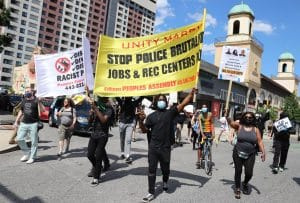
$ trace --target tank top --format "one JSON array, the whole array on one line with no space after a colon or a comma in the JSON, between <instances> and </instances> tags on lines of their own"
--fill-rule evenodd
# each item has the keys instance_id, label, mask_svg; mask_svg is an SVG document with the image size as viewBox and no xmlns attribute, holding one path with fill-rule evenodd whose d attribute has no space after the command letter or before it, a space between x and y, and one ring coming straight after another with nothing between
<instances>
[{"instance_id":1,"label":"tank top","mask_svg":"<svg viewBox=\"0 0 300 203\"><path fill-rule=\"evenodd\" d=\"M255 127L253 127L251 131L247 131L243 128L245 127L243 125L237 134L237 142L235 146L235 148L239 151L240 151L251 154L251 153L255 153L256 151L257 138L256 135Z\"/></svg>"},{"instance_id":2,"label":"tank top","mask_svg":"<svg viewBox=\"0 0 300 203\"><path fill-rule=\"evenodd\" d=\"M200 118L202 127L202 131L205 132L212 132L212 117L210 111L208 114L207 112L207 116L206 119L202 113L200 116Z\"/></svg>"}]
</instances>

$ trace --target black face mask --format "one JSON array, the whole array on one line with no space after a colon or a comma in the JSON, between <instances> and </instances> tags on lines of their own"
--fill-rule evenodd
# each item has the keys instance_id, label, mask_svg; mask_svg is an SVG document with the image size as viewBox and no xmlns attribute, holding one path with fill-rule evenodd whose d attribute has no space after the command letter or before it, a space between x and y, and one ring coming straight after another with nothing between
<instances>
[{"instance_id":1,"label":"black face mask","mask_svg":"<svg viewBox=\"0 0 300 203\"><path fill-rule=\"evenodd\" d=\"M254 122L254 118L249 118L245 117L244 119L245 121L245 125L249 126L250 125Z\"/></svg>"}]
</instances>

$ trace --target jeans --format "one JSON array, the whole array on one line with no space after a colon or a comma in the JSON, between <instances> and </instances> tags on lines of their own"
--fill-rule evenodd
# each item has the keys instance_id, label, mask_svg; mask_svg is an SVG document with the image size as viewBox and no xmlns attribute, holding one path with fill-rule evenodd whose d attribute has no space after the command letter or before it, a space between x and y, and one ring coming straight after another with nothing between
<instances>
[{"instance_id":1,"label":"jeans","mask_svg":"<svg viewBox=\"0 0 300 203\"><path fill-rule=\"evenodd\" d=\"M148 153L149 170L148 177L148 188L149 186L148 192L154 195L155 189L156 173L158 162L160 162L160 165L163 177L163 182L167 182L169 178L170 170L170 164L171 148L158 148L150 147Z\"/></svg>"},{"instance_id":2,"label":"jeans","mask_svg":"<svg viewBox=\"0 0 300 203\"><path fill-rule=\"evenodd\" d=\"M34 159L36 156L38 145L38 123L36 122L37 123L28 124L21 122L21 123L18 129L17 136L17 141L19 146L25 155L30 155L29 159ZM29 148L26 142L25 143L25 138L27 135L28 134L29 134L31 141L31 151Z\"/></svg>"},{"instance_id":3,"label":"jeans","mask_svg":"<svg viewBox=\"0 0 300 203\"><path fill-rule=\"evenodd\" d=\"M119 123L120 139L121 152L123 155L124 153L126 157L128 157L130 156L131 146L131 139L133 131L135 124L135 122L126 124L121 122Z\"/></svg>"},{"instance_id":4,"label":"jeans","mask_svg":"<svg viewBox=\"0 0 300 203\"><path fill-rule=\"evenodd\" d=\"M94 170L95 168L94 173L93 175L95 179L99 179L101 174L101 169L102 161L106 159L107 157L107 155L105 149L106 143L107 145L108 137L106 136L101 136L103 137L96 138L90 137L90 139L88 145L88 151L87 156L91 163L92 163Z\"/></svg>"},{"instance_id":5,"label":"jeans","mask_svg":"<svg viewBox=\"0 0 300 203\"><path fill-rule=\"evenodd\" d=\"M236 188L240 188L241 180L242 169L244 165L245 171L245 176L244 183L246 184L249 182L253 175L253 171L255 160L255 153L253 153L250 155L249 155L248 159L243 159L238 156L238 153L236 149L234 149L233 152L233 159L235 167L235 177L234 175L235 182L235 186Z\"/></svg>"},{"instance_id":6,"label":"jeans","mask_svg":"<svg viewBox=\"0 0 300 203\"><path fill-rule=\"evenodd\" d=\"M290 142L289 144L289 140L285 141L274 140L273 144L275 149L273 160L273 167L276 168L278 167L278 163L279 163L279 167L284 168L285 164L286 164L287 156L289 148ZM280 163L279 161L280 158Z\"/></svg>"}]
</instances>

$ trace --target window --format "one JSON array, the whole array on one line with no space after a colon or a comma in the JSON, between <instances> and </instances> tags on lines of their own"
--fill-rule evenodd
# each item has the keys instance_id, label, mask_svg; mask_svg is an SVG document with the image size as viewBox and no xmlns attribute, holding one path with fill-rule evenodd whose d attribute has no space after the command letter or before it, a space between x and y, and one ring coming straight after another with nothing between
<instances>
[{"instance_id":1,"label":"window","mask_svg":"<svg viewBox=\"0 0 300 203\"><path fill-rule=\"evenodd\" d=\"M38 13L39 13L39 9L35 7L32 6L31 9L31 11Z\"/></svg>"},{"instance_id":2,"label":"window","mask_svg":"<svg viewBox=\"0 0 300 203\"><path fill-rule=\"evenodd\" d=\"M233 25L233 34L239 34L240 26L240 21L238 20L236 20Z\"/></svg>"},{"instance_id":3,"label":"window","mask_svg":"<svg viewBox=\"0 0 300 203\"><path fill-rule=\"evenodd\" d=\"M36 32L28 30L27 34L33 36L37 35L36 34Z\"/></svg>"},{"instance_id":4,"label":"window","mask_svg":"<svg viewBox=\"0 0 300 203\"><path fill-rule=\"evenodd\" d=\"M20 42L24 42L24 37L20 36L19 39Z\"/></svg>"},{"instance_id":5,"label":"window","mask_svg":"<svg viewBox=\"0 0 300 203\"><path fill-rule=\"evenodd\" d=\"M24 33L23 34L25 33L25 29L24 28L20 28L20 33Z\"/></svg>"},{"instance_id":6,"label":"window","mask_svg":"<svg viewBox=\"0 0 300 203\"><path fill-rule=\"evenodd\" d=\"M31 47L26 47L26 49L25 50L29 52L33 52L33 48Z\"/></svg>"},{"instance_id":7,"label":"window","mask_svg":"<svg viewBox=\"0 0 300 203\"><path fill-rule=\"evenodd\" d=\"M16 66L21 66L21 62L20 61L16 61Z\"/></svg>"},{"instance_id":8,"label":"window","mask_svg":"<svg viewBox=\"0 0 300 203\"><path fill-rule=\"evenodd\" d=\"M31 39L28 38L26 42L31 44L35 44L35 40Z\"/></svg>"},{"instance_id":9,"label":"window","mask_svg":"<svg viewBox=\"0 0 300 203\"><path fill-rule=\"evenodd\" d=\"M23 4L23 8L26 9L28 9L28 4Z\"/></svg>"},{"instance_id":10,"label":"window","mask_svg":"<svg viewBox=\"0 0 300 203\"><path fill-rule=\"evenodd\" d=\"M23 45L18 45L18 50L23 50Z\"/></svg>"},{"instance_id":11,"label":"window","mask_svg":"<svg viewBox=\"0 0 300 203\"><path fill-rule=\"evenodd\" d=\"M22 16L25 17L27 17L27 13L26 12L22 12Z\"/></svg>"},{"instance_id":12,"label":"window","mask_svg":"<svg viewBox=\"0 0 300 203\"><path fill-rule=\"evenodd\" d=\"M250 23L249 26L249 35L251 35L252 27L252 23Z\"/></svg>"},{"instance_id":13,"label":"window","mask_svg":"<svg viewBox=\"0 0 300 203\"><path fill-rule=\"evenodd\" d=\"M17 53L17 58L22 58L22 53Z\"/></svg>"},{"instance_id":14,"label":"window","mask_svg":"<svg viewBox=\"0 0 300 203\"><path fill-rule=\"evenodd\" d=\"M282 66L282 72L287 72L287 64L285 62Z\"/></svg>"}]
</instances>

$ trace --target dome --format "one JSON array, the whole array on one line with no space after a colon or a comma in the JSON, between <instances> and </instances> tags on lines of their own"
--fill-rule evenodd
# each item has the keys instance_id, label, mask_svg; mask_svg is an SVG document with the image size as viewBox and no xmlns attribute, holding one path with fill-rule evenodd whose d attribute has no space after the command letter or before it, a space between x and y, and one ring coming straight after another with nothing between
<instances>
[{"instance_id":1,"label":"dome","mask_svg":"<svg viewBox=\"0 0 300 203\"><path fill-rule=\"evenodd\" d=\"M236 5L233 7L231 9L228 14L230 16L236 14L246 13L251 14L254 18L254 13L250 7L246 4L242 4L244 3L237 5Z\"/></svg>"},{"instance_id":2,"label":"dome","mask_svg":"<svg viewBox=\"0 0 300 203\"><path fill-rule=\"evenodd\" d=\"M290 59L291 60L295 60L294 56L290 53L289 52L285 52L283 53L279 56L279 60L286 60Z\"/></svg>"}]
</instances>

